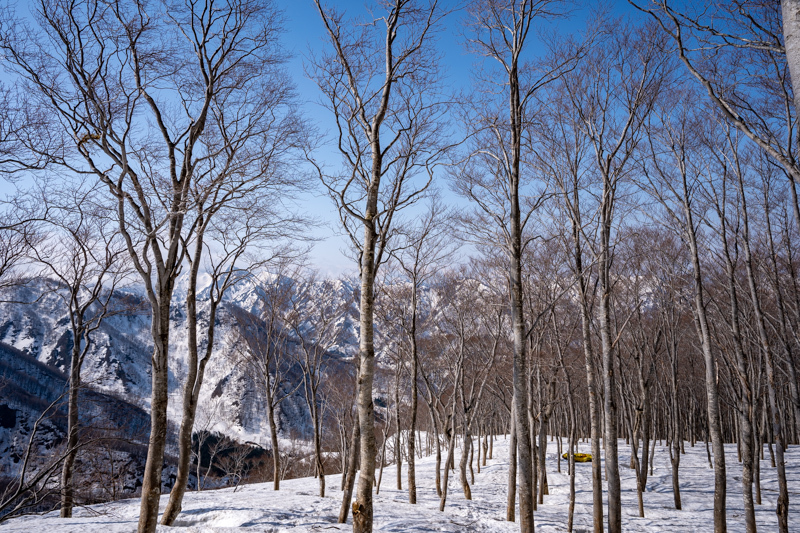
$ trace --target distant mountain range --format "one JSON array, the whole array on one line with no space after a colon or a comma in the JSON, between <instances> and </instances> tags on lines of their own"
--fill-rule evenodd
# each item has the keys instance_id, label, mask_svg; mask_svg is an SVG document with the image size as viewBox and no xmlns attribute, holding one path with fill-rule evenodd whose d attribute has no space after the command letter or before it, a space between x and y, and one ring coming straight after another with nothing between
<instances>
[{"instance_id":1,"label":"distant mountain range","mask_svg":"<svg viewBox=\"0 0 800 533\"><path fill-rule=\"evenodd\" d=\"M39 414L64 393L72 343L66 306L60 294L51 290L45 280L33 279L24 285L4 290L0 297L5 303L0 303L0 476L12 474L16 464L14 460ZM87 422L102 419L143 447L149 434L150 368L152 350L149 307L143 291L128 287L114 296L137 310L108 317L93 335L93 344L84 364L82 378L86 386L82 419ZM257 314L265 284L288 281L265 277L245 279L229 290L217 316L216 339L212 358L207 367L201 397L197 423L242 442L251 442L269 448L269 427L265 407L252 371L239 361L231 341L236 317L246 313ZM180 421L182 391L180 386L187 371L186 292L187 280L185 276L177 280L171 313L170 396L169 415L176 428ZM357 285L348 280L334 280L335 296L343 304L337 322L343 331L342 340L331 352L332 359L346 365L358 349L358 313L353 303L353 293ZM310 424L302 393L298 390L280 406L280 433L295 432L302 436L309 432ZM55 446L64 436L66 425L64 413L58 412L43 425ZM205 332L210 278L199 279L199 330Z\"/></svg>"}]
</instances>

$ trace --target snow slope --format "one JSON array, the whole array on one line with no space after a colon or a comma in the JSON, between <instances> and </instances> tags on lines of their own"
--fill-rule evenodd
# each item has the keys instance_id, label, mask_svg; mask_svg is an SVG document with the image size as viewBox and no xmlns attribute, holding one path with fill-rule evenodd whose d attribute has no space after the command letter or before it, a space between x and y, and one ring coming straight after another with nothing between
<instances>
[{"instance_id":1,"label":"snow slope","mask_svg":"<svg viewBox=\"0 0 800 533\"><path fill-rule=\"evenodd\" d=\"M196 533L351 531L351 525L335 523L340 503L339 479L339 475L327 477L328 494L319 499L317 479L307 478L284 481L279 492L271 491L271 484L255 484L233 489L188 493L183 503L183 511L174 527L158 526L159 533L175 532ZM509 532L518 531L518 525L505 522L507 461L507 441L502 436L495 442L494 456L475 478L472 501L465 501L456 476L450 479L450 492L445 512L440 514L433 482L433 456L418 460L418 505L407 504L407 492L394 490L395 470L393 466L384 471L383 484L375 502L375 529L382 532L483 531ZM654 475L649 477L645 501L646 518L638 518L634 477L628 468L621 469L623 493L623 530L633 532L706 532L712 530L713 490L713 471L708 468L705 448L701 443L693 448L687 445L681 461L681 486L684 510L674 511L668 452L662 445L656 447ZM0 527L1 533L24 533L35 531L58 533L126 533L135 531L139 506L137 499L78 509L74 519L63 520L53 513L40 517L24 517L15 519ZM536 531L544 532L566 532L568 493L568 476L555 472L556 443L550 442L548 449L548 471L550 494L535 514ZM728 483L728 532L744 532L741 498L740 470L734 444L727 447ZM778 530L774 512L777 489L776 475L765 450L766 461L761 462L763 505L756 507L759 531L769 532ZM576 481L577 498L574 532L591 531L591 485L589 464L578 464ZM800 447L793 447L786 452L790 495L790 529L800 522ZM620 465L628 464L627 445L620 441ZM579 451L588 451L588 443L581 443Z\"/></svg>"}]
</instances>

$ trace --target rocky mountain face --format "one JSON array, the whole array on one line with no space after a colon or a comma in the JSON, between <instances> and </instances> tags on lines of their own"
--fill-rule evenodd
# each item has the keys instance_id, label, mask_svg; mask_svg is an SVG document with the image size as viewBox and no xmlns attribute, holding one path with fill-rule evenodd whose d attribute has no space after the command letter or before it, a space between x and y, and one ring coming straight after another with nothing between
<instances>
[{"instance_id":1,"label":"rocky mountain face","mask_svg":"<svg viewBox=\"0 0 800 533\"><path fill-rule=\"evenodd\" d=\"M65 392L72 341L64 294L51 290L43 280L32 280L26 285L5 290L0 298L0 342L0 469L0 476L12 474L16 464L14 460L38 416ZM86 385L83 420L87 424L102 420L106 429L110 426L136 445L145 446L149 432L150 360L152 353L149 307L142 291L130 287L114 295L115 299L124 300L126 311L107 317L92 338L92 344L83 367L82 379ZM206 369L195 428L218 432L237 440L269 448L269 426L263 399L253 372L239 355L234 337L237 319L244 314L258 315L266 284L287 282L279 279L245 279L229 290L218 312L213 355ZM180 278L176 286L171 316L170 391L169 416L176 428L180 422L182 391L180 385L187 373L186 278ZM342 332L338 344L330 350L331 360L344 365L358 351L357 311L352 302L356 285L347 280L335 280L333 297L340 301L337 325ZM301 390L297 389L279 407L281 437L291 432L302 436L310 431L308 413ZM64 437L66 424L63 412L55 409L39 431L48 431L50 446L56 446ZM210 279L200 279L200 332L206 331ZM313 296L316 285L308 288ZM329 286L325 293L331 298Z\"/></svg>"}]
</instances>

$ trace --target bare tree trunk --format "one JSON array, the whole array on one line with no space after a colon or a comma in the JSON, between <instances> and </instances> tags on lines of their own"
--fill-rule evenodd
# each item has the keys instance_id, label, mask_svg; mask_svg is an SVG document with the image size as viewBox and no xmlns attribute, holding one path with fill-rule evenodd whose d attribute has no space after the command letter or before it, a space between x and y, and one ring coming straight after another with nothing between
<instances>
[{"instance_id":1,"label":"bare tree trunk","mask_svg":"<svg viewBox=\"0 0 800 533\"><path fill-rule=\"evenodd\" d=\"M474 485L475 481L475 474L473 466L474 456L474 452L476 448L479 450L479 446L476 446L474 442L471 441L470 446L469 462L470 478L470 484Z\"/></svg>"},{"instance_id":2,"label":"bare tree trunk","mask_svg":"<svg viewBox=\"0 0 800 533\"><path fill-rule=\"evenodd\" d=\"M441 441L435 413L434 414L432 403L430 409L432 421L434 429L435 449L435 483L437 495L440 498L442 494L441 477L441 460L442 456L441 451Z\"/></svg>"},{"instance_id":3,"label":"bare tree trunk","mask_svg":"<svg viewBox=\"0 0 800 533\"><path fill-rule=\"evenodd\" d=\"M169 499L161 520L162 525L172 525L182 509L182 500L186 490L190 469L192 437L196 408L196 398L185 399L183 405L182 419L178 437L178 446L179 450L178 469L175 482L170 492ZM190 376L186 383L194 383L194 378L190 369ZM192 395L191 390L183 393Z\"/></svg>"},{"instance_id":4,"label":"bare tree trunk","mask_svg":"<svg viewBox=\"0 0 800 533\"><path fill-rule=\"evenodd\" d=\"M346 473L346 482L343 491L343 497L338 519L338 523L346 523L349 514L355 482L355 478L358 468L360 457L360 425L356 419L353 425L349 450L348 469Z\"/></svg>"},{"instance_id":5,"label":"bare tree trunk","mask_svg":"<svg viewBox=\"0 0 800 533\"><path fill-rule=\"evenodd\" d=\"M571 533L573 529L576 492L575 487L575 461L574 454L577 448L577 423L574 405L572 399L571 393L568 400L570 411L570 426L568 464L568 470L570 479L569 492L568 522L567 528L569 533Z\"/></svg>"},{"instance_id":6,"label":"bare tree trunk","mask_svg":"<svg viewBox=\"0 0 800 533\"><path fill-rule=\"evenodd\" d=\"M582 263L582 252L580 242L580 228L577 220L573 219L572 223L575 267L581 297L580 306L584 360L589 400L590 430L592 462L593 518L593 533L603 533L603 496L600 441L601 421L596 389L591 334L591 325L589 313L588 290ZM572 193L577 201L578 191L577 186Z\"/></svg>"},{"instance_id":7,"label":"bare tree trunk","mask_svg":"<svg viewBox=\"0 0 800 533\"><path fill-rule=\"evenodd\" d=\"M511 219L512 229L512 245L510 279L511 307L513 338L513 395L515 423L517 427L516 437L518 489L520 502L520 533L531 533L534 529L533 507L534 503L531 435L528 417L528 408L527 365L525 325L523 315L523 302L521 272L521 235L519 201L517 190L512 195ZM519 170L519 159L516 163L517 179ZM516 147L518 157L519 144Z\"/></svg>"},{"instance_id":8,"label":"bare tree trunk","mask_svg":"<svg viewBox=\"0 0 800 533\"><path fill-rule=\"evenodd\" d=\"M316 469L319 480L319 498L325 498L325 476L324 465L322 456L319 413L317 408L313 412L314 420L314 444Z\"/></svg>"},{"instance_id":9,"label":"bare tree trunk","mask_svg":"<svg viewBox=\"0 0 800 533\"><path fill-rule=\"evenodd\" d=\"M280 487L280 462L278 432L275 417L275 406L273 405L272 398L268 397L267 400L267 405L268 417L270 428L270 435L273 460L273 490L278 491ZM344 470L341 475L345 476Z\"/></svg>"},{"instance_id":10,"label":"bare tree trunk","mask_svg":"<svg viewBox=\"0 0 800 533\"><path fill-rule=\"evenodd\" d=\"M204 365L199 362L198 351L197 296L197 277L200 261L202 233L197 234L198 243L195 257L191 264L189 284L186 299L187 308L188 358L187 362L188 372L183 388L182 418L178 436L178 448L179 452L178 469L175 482L170 493L167 505L162 516L161 523L168 526L172 525L182 509L182 500L187 486L190 469L192 437L200 386L202 384ZM213 320L215 320L215 309L211 309L211 323L209 327L213 329ZM213 332L210 332L211 337L208 341L213 344Z\"/></svg>"},{"instance_id":11,"label":"bare tree trunk","mask_svg":"<svg viewBox=\"0 0 800 533\"><path fill-rule=\"evenodd\" d=\"M386 465L386 447L388 440L388 422L383 431L383 436L380 457L379 467L379 471L375 485L376 490L376 494L379 494L385 463Z\"/></svg>"},{"instance_id":12,"label":"bare tree trunk","mask_svg":"<svg viewBox=\"0 0 800 533\"><path fill-rule=\"evenodd\" d=\"M147 533L155 531L158 519L159 501L161 494L161 475L166 444L168 387L168 372L167 368L169 339L169 309L170 299L165 296L172 293L173 280L166 280L169 286L167 290L159 291L161 297L152 320L152 335L155 342L152 363L151 429L148 447L148 452L142 482L142 497L138 528L139 533Z\"/></svg>"},{"instance_id":13,"label":"bare tree trunk","mask_svg":"<svg viewBox=\"0 0 800 533\"><path fill-rule=\"evenodd\" d=\"M472 448L472 437L465 423L463 438L462 454L459 465L460 480L464 494L466 500L471 500L471 491L469 482L467 478L467 466Z\"/></svg>"},{"instance_id":14,"label":"bare tree trunk","mask_svg":"<svg viewBox=\"0 0 800 533\"><path fill-rule=\"evenodd\" d=\"M79 362L80 353L75 348L80 346L80 338L74 342L70 370L70 375L68 399L68 412L67 417L68 423L67 450L62 467L61 486L61 502L60 517L65 518L71 518L74 503L73 468L77 452L79 423L78 416L78 398L81 381Z\"/></svg>"},{"instance_id":15,"label":"bare tree trunk","mask_svg":"<svg viewBox=\"0 0 800 533\"><path fill-rule=\"evenodd\" d=\"M357 404L360 429L360 472L356 500L353 504L353 533L371 533L373 528L373 509L372 488L375 481L375 467L376 445L374 431L374 407L372 395L375 368L373 339L374 295L375 272L376 268L375 255L377 236L373 219L377 213L378 190L382 168L380 147L376 140L373 147L373 184L370 188L364 220L364 239L361 268L360 331L360 369L358 373L358 387Z\"/></svg>"},{"instance_id":16,"label":"bare tree trunk","mask_svg":"<svg viewBox=\"0 0 800 533\"><path fill-rule=\"evenodd\" d=\"M508 477L507 504L507 513L506 515L507 521L514 522L516 514L515 509L516 502L517 472L517 432L516 419L514 411L516 407L513 401L510 415L510 421L509 456L508 462L509 466Z\"/></svg>"},{"instance_id":17,"label":"bare tree trunk","mask_svg":"<svg viewBox=\"0 0 800 533\"><path fill-rule=\"evenodd\" d=\"M538 465L540 484L538 494L539 503L544 504L544 495L549 495L549 489L547 480L546 465L547 433L547 421L550 415L546 411L552 408L549 406L542 410L538 437L539 443L537 448L538 454Z\"/></svg>"},{"instance_id":18,"label":"bare tree trunk","mask_svg":"<svg viewBox=\"0 0 800 533\"><path fill-rule=\"evenodd\" d=\"M680 412L678 390L678 366L677 341L674 336L675 332L670 332L673 340L668 345L668 350L671 361L671 385L670 389L671 395L671 419L672 433L671 431L672 442L669 449L670 455L674 501L675 509L680 511L682 508L679 478L680 456L680 448L678 443L683 440L681 429Z\"/></svg>"},{"instance_id":19,"label":"bare tree trunk","mask_svg":"<svg viewBox=\"0 0 800 533\"><path fill-rule=\"evenodd\" d=\"M489 439L488 435L484 432L483 439L483 445L482 464L485 468L487 457L487 453L489 449Z\"/></svg>"},{"instance_id":20,"label":"bare tree trunk","mask_svg":"<svg viewBox=\"0 0 800 533\"><path fill-rule=\"evenodd\" d=\"M401 435L400 412L399 378L400 366L399 364L396 370L395 389L395 422L396 428L394 452L394 457L396 465L396 474L397 490L402 490L402 460Z\"/></svg>"},{"instance_id":21,"label":"bare tree trunk","mask_svg":"<svg viewBox=\"0 0 800 533\"><path fill-rule=\"evenodd\" d=\"M415 435L417 423L418 399L418 350L416 338L417 306L417 291L415 286L412 296L412 312L410 338L411 344L411 398L408 447L408 487L409 503L416 504L416 482L415 459L416 448L415 447Z\"/></svg>"},{"instance_id":22,"label":"bare tree trunk","mask_svg":"<svg viewBox=\"0 0 800 533\"><path fill-rule=\"evenodd\" d=\"M484 427L482 423L478 425L478 432L477 439L475 447L478 455L476 465L477 463L477 471L479 475L481 471L481 444L483 435ZM474 483L474 475L472 478L473 485ZM472 463L470 463L471 469L472 467Z\"/></svg>"},{"instance_id":23,"label":"bare tree trunk","mask_svg":"<svg viewBox=\"0 0 800 533\"><path fill-rule=\"evenodd\" d=\"M445 507L448 489L449 474L451 466L454 462L454 455L456 443L456 438L457 434L456 429L456 418L455 414L456 408L456 404L455 393L453 396L453 406L451 412L451 417L450 436L448 446L448 451L445 463L444 473L442 485L442 490L439 508L440 512L443 512ZM459 382L457 378L455 382Z\"/></svg>"},{"instance_id":24,"label":"bare tree trunk","mask_svg":"<svg viewBox=\"0 0 800 533\"><path fill-rule=\"evenodd\" d=\"M618 461L616 388L611 328L611 310L610 306L611 290L610 268L611 256L610 236L611 228L611 215L613 208L613 194L610 190L611 184L606 176L603 195L610 202L602 201L601 208L603 214L600 226L600 252L598 268L601 288L600 305L600 332L602 351L604 405L604 429L603 442L605 454L605 471L607 476L608 496L608 533L620 533L622 528L621 520L621 488Z\"/></svg>"}]
</instances>

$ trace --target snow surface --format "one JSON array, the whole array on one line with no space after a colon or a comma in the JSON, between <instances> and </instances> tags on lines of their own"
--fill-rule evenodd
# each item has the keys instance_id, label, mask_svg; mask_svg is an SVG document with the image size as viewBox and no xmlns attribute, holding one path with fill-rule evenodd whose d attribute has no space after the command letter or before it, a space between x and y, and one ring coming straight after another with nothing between
<instances>
[{"instance_id":1,"label":"snow surface","mask_svg":"<svg viewBox=\"0 0 800 533\"><path fill-rule=\"evenodd\" d=\"M351 524L336 524L341 498L339 475L326 477L327 491L325 498L318 498L318 482L314 477L283 481L279 492L272 491L271 483L243 486L239 488L187 493L183 505L183 510L174 527L157 526L160 533L306 532L351 531ZM446 511L440 514L433 481L433 456L417 460L418 505L407 504L407 492L395 490L396 468L392 466L385 468L380 494L375 498L375 530L385 532L419 531L423 532L518 531L518 524L505 522L507 468L507 440L500 436L494 443L494 458L476 474L472 501L464 500L457 473L451 473ZM705 446L700 442L693 448L686 444L686 455L681 456L681 484L683 511L674 511L669 458L666 448L657 444L654 475L649 477L644 497L646 518L639 518L633 471L622 467L623 530L637 532L705 532L713 530L713 472L708 466ZM136 530L139 506L138 498L77 509L73 519L59 519L57 513L13 519L0 527L2 533L50 532L55 533L128 533ZM556 473L556 444L548 442L548 474L550 494L535 513L535 530L543 532L566 531L568 500L568 480L566 462L562 462L562 474ZM744 532L741 491L741 469L736 457L735 444L726 447L728 474L727 500L728 510L728 532ZM761 465L763 504L755 511L760 532L778 531L775 509L777 494L776 470L771 467L767 449ZM576 487L575 532L591 531L591 465L577 464ZM800 446L787 451L787 472L790 495L790 530L800 531ZM620 441L620 465L629 464L628 445ZM580 443L579 451L589 452L589 443ZM404 464L403 483L405 488L406 472Z\"/></svg>"}]
</instances>

